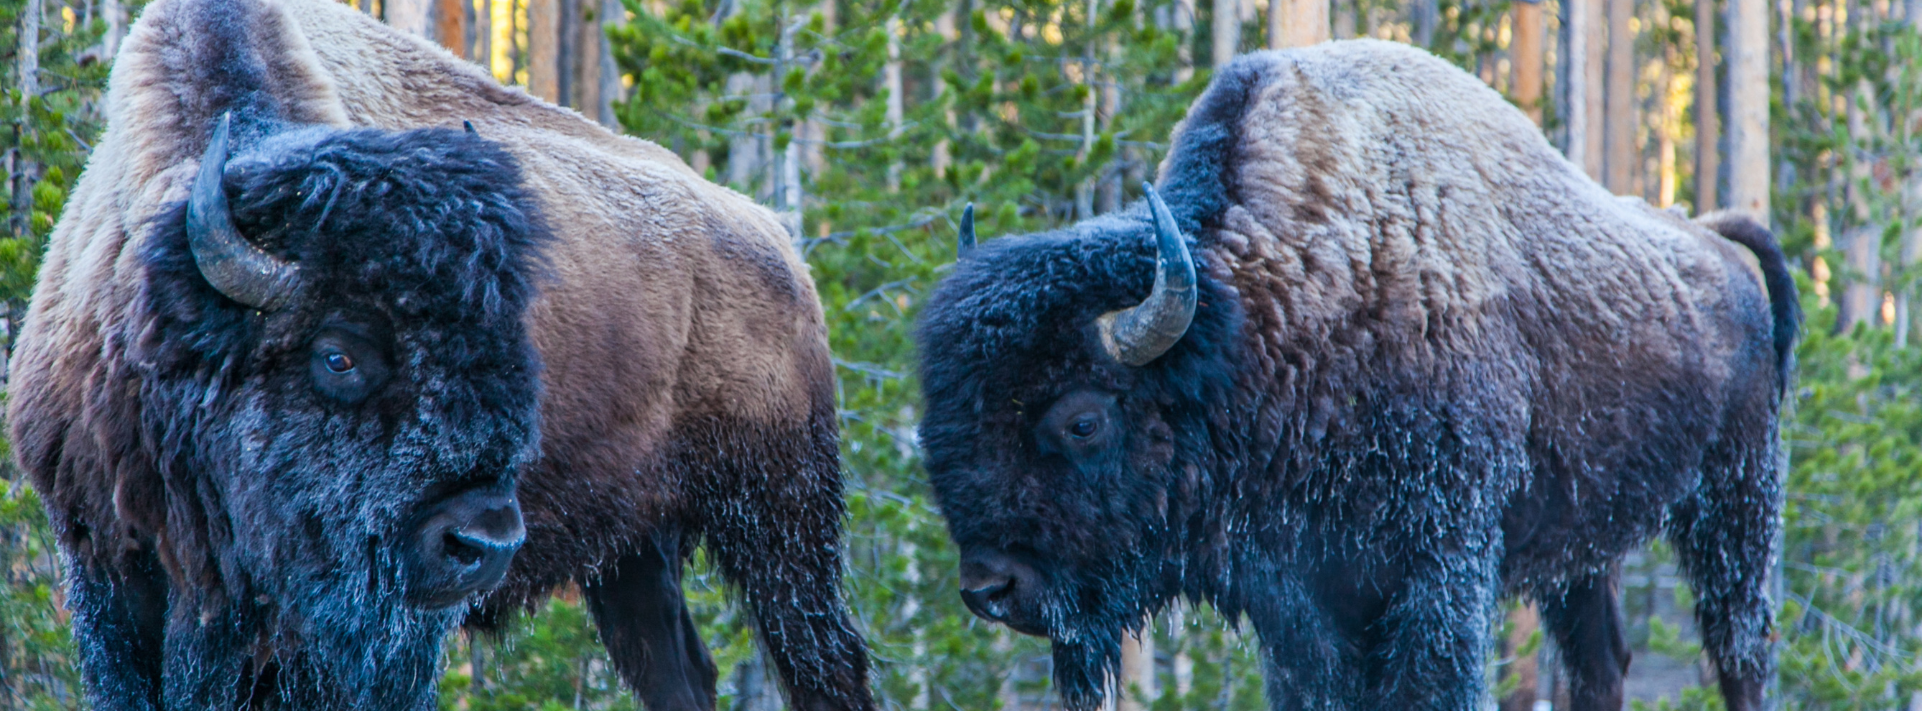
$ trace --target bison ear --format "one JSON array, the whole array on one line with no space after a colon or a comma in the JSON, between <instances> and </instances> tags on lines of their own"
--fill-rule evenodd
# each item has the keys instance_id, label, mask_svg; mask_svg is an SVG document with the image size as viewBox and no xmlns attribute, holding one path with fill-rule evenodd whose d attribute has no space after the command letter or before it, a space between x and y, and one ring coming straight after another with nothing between
<instances>
[{"instance_id":1,"label":"bison ear","mask_svg":"<svg viewBox=\"0 0 1922 711\"><path fill-rule=\"evenodd\" d=\"M974 225L974 205L970 202L965 205L958 229L958 258L966 258L976 246L976 237Z\"/></svg>"}]
</instances>

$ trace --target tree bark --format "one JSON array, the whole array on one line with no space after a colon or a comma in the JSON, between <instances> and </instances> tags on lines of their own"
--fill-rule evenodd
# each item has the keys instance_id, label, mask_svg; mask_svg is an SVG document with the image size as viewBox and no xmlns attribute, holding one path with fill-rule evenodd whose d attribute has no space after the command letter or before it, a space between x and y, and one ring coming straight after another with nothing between
<instances>
[{"instance_id":1,"label":"tree bark","mask_svg":"<svg viewBox=\"0 0 1922 711\"><path fill-rule=\"evenodd\" d=\"M1569 5L1567 96L1567 157L1593 179L1602 180L1603 156L1603 54L1605 46L1602 36L1602 0L1565 0Z\"/></svg>"},{"instance_id":2,"label":"tree bark","mask_svg":"<svg viewBox=\"0 0 1922 711\"><path fill-rule=\"evenodd\" d=\"M1197 0L1174 0L1171 20L1177 41L1177 66L1173 74L1173 81L1177 84L1184 83L1192 79L1195 73L1193 51L1193 37L1196 15Z\"/></svg>"},{"instance_id":3,"label":"tree bark","mask_svg":"<svg viewBox=\"0 0 1922 711\"><path fill-rule=\"evenodd\" d=\"M1619 194L1633 193L1632 179L1638 151L1635 144L1636 112L1634 41L1629 22L1635 6L1634 0L1606 0L1608 30L1605 108L1605 156L1606 184L1610 191Z\"/></svg>"},{"instance_id":4,"label":"tree bark","mask_svg":"<svg viewBox=\"0 0 1922 711\"><path fill-rule=\"evenodd\" d=\"M434 29L431 23L433 4L438 0L385 0L383 9L386 22L397 29L424 37L434 38Z\"/></svg>"},{"instance_id":5,"label":"tree bark","mask_svg":"<svg viewBox=\"0 0 1922 711\"><path fill-rule=\"evenodd\" d=\"M467 9L465 0L433 0L434 4L433 16L438 43L456 55L465 58L469 58L469 52L467 26Z\"/></svg>"},{"instance_id":6,"label":"tree bark","mask_svg":"<svg viewBox=\"0 0 1922 711\"><path fill-rule=\"evenodd\" d=\"M1512 5L1514 34L1511 49L1513 60L1513 83L1511 94L1515 103L1523 109L1539 127L1543 122L1542 96L1544 81L1544 54L1543 43L1545 28L1540 0L1515 0Z\"/></svg>"},{"instance_id":7,"label":"tree bark","mask_svg":"<svg viewBox=\"0 0 1922 711\"><path fill-rule=\"evenodd\" d=\"M1733 209L1739 210L1766 224L1770 221L1770 187L1769 134L1768 7L1765 0L1728 0L1729 51L1728 55L1730 168L1728 205Z\"/></svg>"},{"instance_id":8,"label":"tree bark","mask_svg":"<svg viewBox=\"0 0 1922 711\"><path fill-rule=\"evenodd\" d=\"M1226 65L1239 52L1239 42L1240 28L1238 0L1215 0L1212 12L1212 66L1218 70Z\"/></svg>"},{"instance_id":9,"label":"tree bark","mask_svg":"<svg viewBox=\"0 0 1922 711\"><path fill-rule=\"evenodd\" d=\"M1268 35L1268 47L1274 49L1307 46L1327 41L1330 33L1329 10L1329 0L1270 0Z\"/></svg>"},{"instance_id":10,"label":"tree bark","mask_svg":"<svg viewBox=\"0 0 1922 711\"><path fill-rule=\"evenodd\" d=\"M1695 43L1697 63L1694 102L1696 139L1695 182L1695 209L1697 213L1706 213L1719 207L1719 147L1720 115L1717 97L1716 24L1715 0L1699 0L1695 6Z\"/></svg>"},{"instance_id":11,"label":"tree bark","mask_svg":"<svg viewBox=\"0 0 1922 711\"><path fill-rule=\"evenodd\" d=\"M1154 664L1154 628L1151 621L1141 632L1139 637L1124 634L1122 642L1119 685L1120 691L1116 705L1117 711L1148 711L1149 705L1158 697ZM1145 704L1136 700L1137 693L1149 703Z\"/></svg>"},{"instance_id":12,"label":"tree bark","mask_svg":"<svg viewBox=\"0 0 1922 711\"><path fill-rule=\"evenodd\" d=\"M1499 704L1500 711L1533 711L1537 698L1539 682L1538 667L1539 655L1532 652L1524 655L1521 651L1540 628L1538 611L1535 605L1531 603L1518 607L1508 615L1510 631L1503 643L1505 655L1509 660L1503 671L1505 675L1517 681L1512 693Z\"/></svg>"},{"instance_id":13,"label":"tree bark","mask_svg":"<svg viewBox=\"0 0 1922 711\"><path fill-rule=\"evenodd\" d=\"M528 90L533 95L551 103L560 103L559 84L560 0L527 0L528 44L526 53Z\"/></svg>"}]
</instances>

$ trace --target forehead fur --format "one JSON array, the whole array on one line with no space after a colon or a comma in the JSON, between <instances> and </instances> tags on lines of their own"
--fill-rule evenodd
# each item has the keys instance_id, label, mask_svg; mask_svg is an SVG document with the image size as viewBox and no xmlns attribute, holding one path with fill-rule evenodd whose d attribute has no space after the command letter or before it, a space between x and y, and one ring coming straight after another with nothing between
<instances>
[{"instance_id":1,"label":"forehead fur","mask_svg":"<svg viewBox=\"0 0 1922 711\"><path fill-rule=\"evenodd\" d=\"M435 129L405 131L312 129L282 135L229 162L225 178L235 223L251 240L302 265L310 300L322 295L350 293L403 294L390 305L398 318L435 314L484 323L516 319L531 294L530 269L547 234L532 197L522 188L520 170L512 157L492 142L459 131Z\"/></svg>"},{"instance_id":2,"label":"forehead fur","mask_svg":"<svg viewBox=\"0 0 1922 711\"><path fill-rule=\"evenodd\" d=\"M1198 399L1227 383L1215 382L1230 372L1219 362L1228 356L1227 342L1239 325L1238 303L1226 289L1207 276L1209 255L1190 241L1199 276L1200 297L1195 318L1183 340L1159 359L1142 368L1128 368L1113 361L1099 346L1093 320L1105 313L1139 304L1152 289L1156 256L1151 222L1144 203L1125 212L1096 219L1065 230L992 240L981 245L936 290L923 312L919 331L923 380L929 407L926 431L932 449L939 449L941 437L978 426L970 420L1003 409L1001 399L1026 396L1056 396L1070 388L1088 386L1117 390L1158 390L1145 395ZM1028 402L1030 407L1045 407L1046 402Z\"/></svg>"}]
</instances>

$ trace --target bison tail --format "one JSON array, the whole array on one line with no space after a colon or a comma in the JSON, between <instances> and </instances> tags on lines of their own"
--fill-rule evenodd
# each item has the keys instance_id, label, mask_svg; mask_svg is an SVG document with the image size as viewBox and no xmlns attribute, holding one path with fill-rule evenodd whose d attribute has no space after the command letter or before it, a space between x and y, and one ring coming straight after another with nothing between
<instances>
[{"instance_id":1,"label":"bison tail","mask_svg":"<svg viewBox=\"0 0 1922 711\"><path fill-rule=\"evenodd\" d=\"M1758 260L1771 303L1773 322L1773 342L1782 386L1786 387L1792 366L1793 348L1800 330L1801 314L1796 286L1778 242L1770 230L1747 216L1737 213L1724 211L1703 216L1699 222L1724 237L1749 249Z\"/></svg>"}]
</instances>

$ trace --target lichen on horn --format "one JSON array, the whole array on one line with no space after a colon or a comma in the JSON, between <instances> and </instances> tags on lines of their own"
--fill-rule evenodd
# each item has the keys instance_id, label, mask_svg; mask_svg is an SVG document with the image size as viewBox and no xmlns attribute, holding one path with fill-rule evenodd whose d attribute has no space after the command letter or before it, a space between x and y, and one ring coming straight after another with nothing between
<instances>
[{"instance_id":1,"label":"lichen on horn","mask_svg":"<svg viewBox=\"0 0 1922 711\"><path fill-rule=\"evenodd\" d=\"M203 155L187 207L186 226L191 250L200 273L214 288L235 301L265 311L282 308L298 290L300 271L298 265L274 257L247 240L233 224L222 184L227 157L232 115L222 115Z\"/></svg>"},{"instance_id":2,"label":"lichen on horn","mask_svg":"<svg viewBox=\"0 0 1922 711\"><path fill-rule=\"evenodd\" d=\"M1149 183L1143 186L1152 213L1157 245L1157 265L1153 288L1149 296L1136 306L1106 314L1098 319L1101 340L1107 352L1119 362L1138 367L1153 361L1175 345L1185 334L1192 320L1197 302L1195 267L1183 237L1169 209Z\"/></svg>"}]
</instances>

